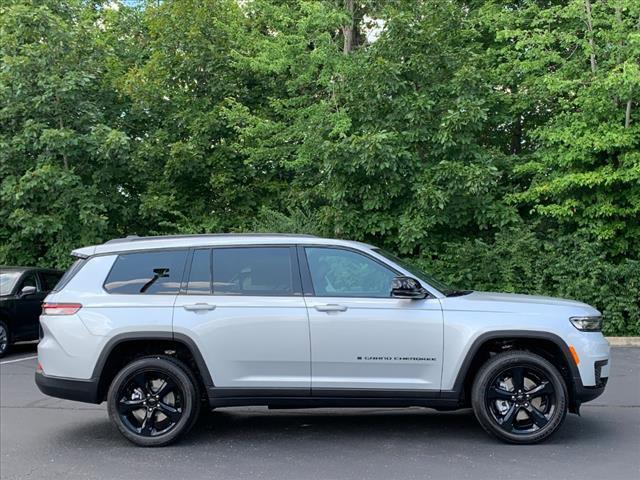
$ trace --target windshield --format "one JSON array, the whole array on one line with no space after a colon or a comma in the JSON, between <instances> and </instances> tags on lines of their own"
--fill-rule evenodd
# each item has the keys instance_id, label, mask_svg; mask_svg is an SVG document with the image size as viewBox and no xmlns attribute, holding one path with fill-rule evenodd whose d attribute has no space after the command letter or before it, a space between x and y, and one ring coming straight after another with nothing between
<instances>
[{"instance_id":1,"label":"windshield","mask_svg":"<svg viewBox=\"0 0 640 480\"><path fill-rule=\"evenodd\" d=\"M444 294L447 295L458 291L447 284L438 280L415 265L392 254L382 249L377 248L373 250L379 254L392 261L403 268L408 271L413 275L422 279L435 288Z\"/></svg>"},{"instance_id":2,"label":"windshield","mask_svg":"<svg viewBox=\"0 0 640 480\"><path fill-rule=\"evenodd\" d=\"M15 272L4 272L0 273L0 295L6 295L10 294L14 287L20 275L20 272Z\"/></svg>"}]
</instances>

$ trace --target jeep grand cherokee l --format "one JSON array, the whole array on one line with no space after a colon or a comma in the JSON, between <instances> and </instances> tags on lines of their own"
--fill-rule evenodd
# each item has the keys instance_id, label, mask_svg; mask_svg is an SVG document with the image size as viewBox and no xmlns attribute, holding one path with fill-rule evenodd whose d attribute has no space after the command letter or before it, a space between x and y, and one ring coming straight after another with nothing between
<instances>
[{"instance_id":1,"label":"jeep grand cherokee l","mask_svg":"<svg viewBox=\"0 0 640 480\"><path fill-rule=\"evenodd\" d=\"M200 408L257 405L273 408L421 406L444 410L472 407L480 424L490 433L509 443L534 443L557 431L566 415L603 392L609 373L609 345L601 333L602 315L592 307L576 301L536 296L452 290L422 271L373 246L357 242L296 235L199 235L118 239L72 252L78 259L56 290L46 298L41 319L43 336L39 344L36 382L44 394L91 403L107 402L109 417L125 437L141 446L164 446L187 432L197 420Z\"/></svg>"}]
</instances>

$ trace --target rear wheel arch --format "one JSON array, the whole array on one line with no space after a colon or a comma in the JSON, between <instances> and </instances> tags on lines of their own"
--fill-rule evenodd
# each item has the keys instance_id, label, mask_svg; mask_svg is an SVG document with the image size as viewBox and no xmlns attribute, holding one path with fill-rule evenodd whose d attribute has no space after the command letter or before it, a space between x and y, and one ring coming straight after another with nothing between
<instances>
[{"instance_id":1,"label":"rear wheel arch","mask_svg":"<svg viewBox=\"0 0 640 480\"><path fill-rule=\"evenodd\" d=\"M580 381L579 371L573 362L568 346L561 337L550 332L509 330L488 332L479 336L469 348L456 378L453 389L462 404L469 404L471 387L475 377L482 365L494 354L512 350L525 350L539 355L551 362L560 372L566 384L569 395L570 405L570 411L576 414L578 406L575 400L575 391L576 381Z\"/></svg>"},{"instance_id":2,"label":"rear wheel arch","mask_svg":"<svg viewBox=\"0 0 640 480\"><path fill-rule=\"evenodd\" d=\"M105 400L110 384L120 370L133 360L151 355L172 356L179 360L191 369L199 382L200 391L204 394L214 385L212 378L199 349L193 340L186 335L160 331L158 332L144 332L119 334L110 339L103 349L94 368L92 378L98 382L98 401Z\"/></svg>"}]
</instances>

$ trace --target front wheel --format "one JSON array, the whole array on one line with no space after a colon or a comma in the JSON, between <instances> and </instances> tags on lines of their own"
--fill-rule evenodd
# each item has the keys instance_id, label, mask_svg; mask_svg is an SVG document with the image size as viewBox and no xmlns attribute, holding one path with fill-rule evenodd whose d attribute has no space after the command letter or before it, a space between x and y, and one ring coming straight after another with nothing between
<instances>
[{"instance_id":1,"label":"front wheel","mask_svg":"<svg viewBox=\"0 0 640 480\"><path fill-rule=\"evenodd\" d=\"M0 358L4 357L9 350L10 342L10 333L8 328L5 322L0 321Z\"/></svg>"},{"instance_id":2,"label":"front wheel","mask_svg":"<svg viewBox=\"0 0 640 480\"><path fill-rule=\"evenodd\" d=\"M558 429L566 417L568 396L566 384L556 367L540 356L526 351L511 351L496 355L484 364L476 376L472 389L472 404L474 412L479 422L486 431L506 442L520 444L532 444L546 439Z\"/></svg>"},{"instance_id":3,"label":"front wheel","mask_svg":"<svg viewBox=\"0 0 640 480\"><path fill-rule=\"evenodd\" d=\"M168 445L186 433L193 425L199 416L200 404L196 379L185 364L172 358L160 357L147 357L134 361L123 368L112 381L107 397L109 415L112 421L126 438L139 446L150 447Z\"/></svg>"}]
</instances>

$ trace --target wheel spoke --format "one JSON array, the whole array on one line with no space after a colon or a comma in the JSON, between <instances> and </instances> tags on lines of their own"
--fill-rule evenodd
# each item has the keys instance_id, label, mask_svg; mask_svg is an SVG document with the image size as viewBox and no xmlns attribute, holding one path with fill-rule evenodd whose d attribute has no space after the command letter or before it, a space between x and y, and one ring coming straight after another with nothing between
<instances>
[{"instance_id":1,"label":"wheel spoke","mask_svg":"<svg viewBox=\"0 0 640 480\"><path fill-rule=\"evenodd\" d=\"M170 406L163 402L160 402L158 405L159 410L168 417L171 422L174 423L178 422L182 414L179 410L174 407Z\"/></svg>"},{"instance_id":2,"label":"wheel spoke","mask_svg":"<svg viewBox=\"0 0 640 480\"><path fill-rule=\"evenodd\" d=\"M121 413L125 414L145 407L143 403L145 401L141 399L139 400L129 400L124 398L119 401L118 409Z\"/></svg>"},{"instance_id":3,"label":"wheel spoke","mask_svg":"<svg viewBox=\"0 0 640 480\"><path fill-rule=\"evenodd\" d=\"M511 401L513 393L498 387L491 387L487 393L487 398L490 400L504 400Z\"/></svg>"},{"instance_id":4,"label":"wheel spoke","mask_svg":"<svg viewBox=\"0 0 640 480\"><path fill-rule=\"evenodd\" d=\"M514 404L512 404L507 411L501 420L500 424L504 429L511 430L513 429L513 423L517 415L517 414L521 407L518 407Z\"/></svg>"},{"instance_id":5,"label":"wheel spoke","mask_svg":"<svg viewBox=\"0 0 640 480\"><path fill-rule=\"evenodd\" d=\"M515 391L524 390L524 367L516 367L511 370L513 387Z\"/></svg>"},{"instance_id":6,"label":"wheel spoke","mask_svg":"<svg viewBox=\"0 0 640 480\"><path fill-rule=\"evenodd\" d=\"M148 436L150 436L154 425L154 421L153 419L155 412L153 411L149 412L148 410L144 420L141 426L141 434Z\"/></svg>"},{"instance_id":7,"label":"wheel spoke","mask_svg":"<svg viewBox=\"0 0 640 480\"><path fill-rule=\"evenodd\" d=\"M553 393L553 389L549 381L544 381L539 385L526 392L530 397L534 398L540 396L547 395Z\"/></svg>"},{"instance_id":8,"label":"wheel spoke","mask_svg":"<svg viewBox=\"0 0 640 480\"><path fill-rule=\"evenodd\" d=\"M529 416L535 424L537 426L540 428L544 427L548 422L548 421L544 414L532 405L530 404L526 410Z\"/></svg>"}]
</instances>

